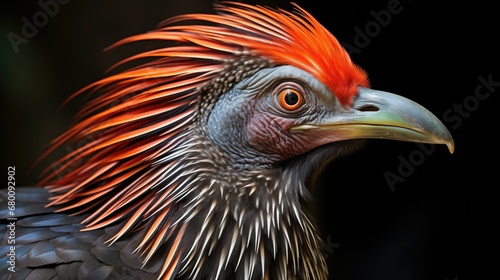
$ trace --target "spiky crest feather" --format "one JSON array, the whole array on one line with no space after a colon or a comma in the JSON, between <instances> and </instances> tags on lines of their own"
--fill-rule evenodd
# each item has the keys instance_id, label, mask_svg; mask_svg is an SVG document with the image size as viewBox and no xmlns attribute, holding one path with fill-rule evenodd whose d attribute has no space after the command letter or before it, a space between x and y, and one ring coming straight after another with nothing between
<instances>
[{"instance_id":1,"label":"spiky crest feather","mask_svg":"<svg viewBox=\"0 0 500 280\"><path fill-rule=\"evenodd\" d=\"M177 16L165 21L158 30L126 38L111 47L144 40L158 40L178 43L171 46L145 52L124 60L119 64L144 59L154 59L141 65L98 81L75 93L72 97L85 92L99 95L79 112L77 123L54 141L50 152L65 143L84 141L86 143L57 162L55 170L46 169L47 175L42 183L54 194L50 206L60 206L59 211L69 211L74 214L91 213L84 221L87 230L101 228L121 222L122 226L108 241L113 243L131 231L144 231L144 237L135 250L143 254L145 264L168 239L170 243L161 274L167 279L180 269L182 250L179 246L185 227L187 216L173 219L175 203L189 196L189 186L206 170L179 164L181 159L189 159L189 153L197 139L187 140L195 128L194 121L204 105L199 104L201 89L225 71L229 62L245 55L264 58L274 65L292 65L309 72L325 84L345 107L350 104L358 86L369 86L365 73L354 64L336 39L307 12L296 5L294 13L279 9L229 2L215 7L220 14L191 14ZM204 25L183 25L178 23L190 20L208 22Z\"/></svg>"}]
</instances>

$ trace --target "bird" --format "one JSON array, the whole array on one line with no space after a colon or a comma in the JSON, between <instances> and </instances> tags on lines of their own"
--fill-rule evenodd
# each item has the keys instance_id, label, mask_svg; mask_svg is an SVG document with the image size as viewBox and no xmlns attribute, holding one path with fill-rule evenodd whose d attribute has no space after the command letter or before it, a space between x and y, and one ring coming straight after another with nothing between
<instances>
[{"instance_id":1,"label":"bird","mask_svg":"<svg viewBox=\"0 0 500 280\"><path fill-rule=\"evenodd\" d=\"M1 205L13 204L0 210L2 245L1 263L3 279L328 279L328 269L324 256L324 244L315 218L307 206L313 202L311 192L318 177L330 162L359 150L370 138L446 145L452 154L455 146L451 134L438 118L422 106L400 95L372 89L366 72L352 61L342 44L306 10L293 2L291 10L224 0L213 4L215 13L199 13L176 15L162 22L157 29L120 40L107 49L144 41L157 41L164 45L128 57L113 65L112 69L124 68L90 84L68 97L68 101L85 93L90 99L76 115L76 122L57 138L42 157L65 145L80 143L78 147L45 169L39 186L19 187L3 191L0 196Z\"/></svg>"}]
</instances>

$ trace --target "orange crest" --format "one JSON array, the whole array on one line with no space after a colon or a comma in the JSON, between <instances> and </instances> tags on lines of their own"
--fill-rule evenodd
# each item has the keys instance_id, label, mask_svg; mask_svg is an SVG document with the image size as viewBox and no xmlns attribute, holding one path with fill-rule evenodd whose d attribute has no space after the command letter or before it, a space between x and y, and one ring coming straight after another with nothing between
<instances>
[{"instance_id":1,"label":"orange crest","mask_svg":"<svg viewBox=\"0 0 500 280\"><path fill-rule=\"evenodd\" d=\"M160 187L171 168L176 168L175 162L181 142L198 109L197 104L200 89L223 72L226 62L247 53L260 58L268 59L273 65L291 65L310 73L327 86L343 106L348 106L357 92L358 86L369 86L366 74L351 61L347 53L335 38L306 11L295 5L296 11L292 12L247 4L230 2L215 6L219 14L193 14L177 16L165 21L161 27L154 31L124 39L113 46L144 40L156 40L168 42L168 46L139 54L124 60L120 64L135 60L147 59L151 61L98 81L84 88L72 96L85 92L99 95L78 113L79 122L53 142L53 146L47 153L66 143L86 143L58 161L54 170L47 169L48 176L42 181L53 194L51 205L58 205L60 211L85 212L90 214L85 221L88 229L102 228L118 221L124 221L125 225L111 240L113 242L132 230L143 227L147 223L162 224L165 229L164 235L154 236L148 233L141 243L149 258L156 250L171 228L164 219L169 216L170 208L166 206L177 184L173 183ZM209 23L188 25L178 23L193 20ZM164 267L164 271L169 271L171 267Z\"/></svg>"}]
</instances>

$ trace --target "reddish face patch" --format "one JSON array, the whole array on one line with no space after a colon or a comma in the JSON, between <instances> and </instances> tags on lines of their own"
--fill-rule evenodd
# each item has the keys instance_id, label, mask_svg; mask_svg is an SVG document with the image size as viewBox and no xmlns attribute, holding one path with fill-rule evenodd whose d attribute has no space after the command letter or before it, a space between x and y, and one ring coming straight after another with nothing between
<instances>
[{"instance_id":1,"label":"reddish face patch","mask_svg":"<svg viewBox=\"0 0 500 280\"><path fill-rule=\"evenodd\" d=\"M275 162L281 161L306 152L311 149L309 140L303 135L289 133L289 129L297 124L294 119L289 119L277 116L267 112L262 112L254 115L254 116L249 122L247 129L247 133L248 143L255 149L269 156L269 159Z\"/></svg>"}]
</instances>

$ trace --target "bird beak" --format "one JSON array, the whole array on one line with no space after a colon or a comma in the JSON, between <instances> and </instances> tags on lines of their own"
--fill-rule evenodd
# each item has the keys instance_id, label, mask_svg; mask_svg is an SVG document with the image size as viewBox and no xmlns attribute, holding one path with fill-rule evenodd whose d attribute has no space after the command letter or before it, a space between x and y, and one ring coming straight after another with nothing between
<instances>
[{"instance_id":1,"label":"bird beak","mask_svg":"<svg viewBox=\"0 0 500 280\"><path fill-rule=\"evenodd\" d=\"M446 145L452 154L454 150L454 142L452 137L448 130L440 120L429 111L420 105L404 97L394 94L360 87L358 94L355 98L350 108L338 108L332 116L321 120L321 123L312 123L304 124L294 127L294 129L313 129L321 132L321 137L326 137L328 142L332 142L345 140L366 138L385 139Z\"/></svg>"}]
</instances>

